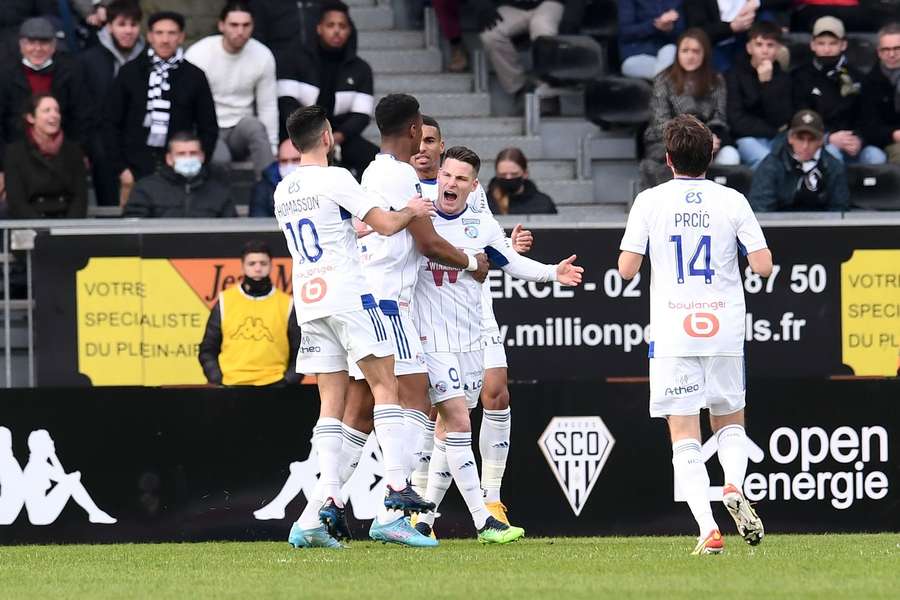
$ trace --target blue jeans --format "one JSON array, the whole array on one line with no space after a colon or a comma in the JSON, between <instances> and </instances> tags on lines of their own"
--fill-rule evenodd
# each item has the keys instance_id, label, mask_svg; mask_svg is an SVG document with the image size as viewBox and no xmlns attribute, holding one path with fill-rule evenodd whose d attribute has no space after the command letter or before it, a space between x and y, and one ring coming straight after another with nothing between
<instances>
[{"instance_id":1,"label":"blue jeans","mask_svg":"<svg viewBox=\"0 0 900 600\"><path fill-rule=\"evenodd\" d=\"M771 148L773 143L773 139L757 137L743 137L736 140L737 147L740 157L741 163L747 165L753 169L771 152Z\"/></svg>"},{"instance_id":2,"label":"blue jeans","mask_svg":"<svg viewBox=\"0 0 900 600\"><path fill-rule=\"evenodd\" d=\"M870 165L885 164L887 161L887 155L882 149L875 146L868 145L863 147L857 156L849 156L832 144L828 144L824 147L830 154L842 162L849 164L855 164Z\"/></svg>"}]
</instances>

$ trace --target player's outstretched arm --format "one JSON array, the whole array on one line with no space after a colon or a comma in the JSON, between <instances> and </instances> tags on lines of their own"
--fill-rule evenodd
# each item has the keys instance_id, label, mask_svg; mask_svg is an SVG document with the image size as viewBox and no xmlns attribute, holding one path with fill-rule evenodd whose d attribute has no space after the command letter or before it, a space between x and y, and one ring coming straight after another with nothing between
<instances>
[{"instance_id":1,"label":"player's outstretched arm","mask_svg":"<svg viewBox=\"0 0 900 600\"><path fill-rule=\"evenodd\" d=\"M496 244L488 248L488 253L491 260L511 276L528 281L542 282L557 281L567 286L580 284L584 268L573 264L577 256L573 255L557 264L546 264L521 256L510 247L505 244Z\"/></svg>"},{"instance_id":2,"label":"player's outstretched arm","mask_svg":"<svg viewBox=\"0 0 900 600\"><path fill-rule=\"evenodd\" d=\"M417 217L430 218L434 213L433 204L417 195L410 200L405 207L399 211L388 211L378 207L374 207L367 212L363 221L381 235L390 236L409 226Z\"/></svg>"},{"instance_id":3,"label":"player's outstretched arm","mask_svg":"<svg viewBox=\"0 0 900 600\"><path fill-rule=\"evenodd\" d=\"M763 277L769 277L773 270L773 260L771 252L768 248L765 248L748 253L747 258L753 272Z\"/></svg>"},{"instance_id":4,"label":"player's outstretched arm","mask_svg":"<svg viewBox=\"0 0 900 600\"><path fill-rule=\"evenodd\" d=\"M634 278L640 270L642 263L643 255L628 251L622 251L618 261L618 271L622 278L626 280L630 280Z\"/></svg>"}]
</instances>

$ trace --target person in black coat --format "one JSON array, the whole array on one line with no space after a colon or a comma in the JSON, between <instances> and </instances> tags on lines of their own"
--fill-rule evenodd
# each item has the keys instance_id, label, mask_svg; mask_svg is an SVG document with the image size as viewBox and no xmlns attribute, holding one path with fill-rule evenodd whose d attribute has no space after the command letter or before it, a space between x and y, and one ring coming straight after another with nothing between
<instances>
[{"instance_id":1,"label":"person in black coat","mask_svg":"<svg viewBox=\"0 0 900 600\"><path fill-rule=\"evenodd\" d=\"M20 43L21 59L0 69L0 196L4 187L2 175L5 170L2 162L6 144L23 138L26 133L21 120L28 101L34 94L52 94L57 101L61 111L66 137L72 142L80 142L85 139L90 120L90 102L85 93L77 63L68 56L56 53L55 28L44 18L32 18L25 22L20 29Z\"/></svg>"},{"instance_id":2,"label":"person in black coat","mask_svg":"<svg viewBox=\"0 0 900 600\"><path fill-rule=\"evenodd\" d=\"M96 45L78 54L84 77L85 87L92 97L98 99L106 98L121 67L139 57L146 45L140 34L142 12L135 0L114 0L106 7L107 21L106 26L98 32ZM92 177L98 205L115 205L119 204L118 189L118 173L114 171L106 152L102 131L105 118L103 102L96 102L88 141L92 167Z\"/></svg>"},{"instance_id":3,"label":"person in black coat","mask_svg":"<svg viewBox=\"0 0 900 600\"><path fill-rule=\"evenodd\" d=\"M173 133L186 131L196 133L206 156L212 156L218 135L218 127L213 97L206 77L202 70L183 59L181 45L184 40L184 17L178 13L162 12L149 16L147 37L150 48L144 55L128 63L121 68L112 86L105 109L106 117L104 136L107 152L114 170L119 176L123 196L127 194L136 179L153 174L164 161L167 143ZM148 113L148 101L153 95L154 109Z\"/></svg>"},{"instance_id":4,"label":"person in black coat","mask_svg":"<svg viewBox=\"0 0 900 600\"><path fill-rule=\"evenodd\" d=\"M299 48L290 58L277 65L279 115L282 126L281 139L288 137L283 127L287 118L296 108L317 104L325 110L334 130L335 142L339 149L335 156L336 164L351 170L358 179L379 150L361 135L370 122L374 111L374 90L372 70L368 63L356 54L357 34L346 5L338 0L323 3L321 16L317 29L317 35L306 50Z\"/></svg>"},{"instance_id":5,"label":"person in black coat","mask_svg":"<svg viewBox=\"0 0 900 600\"><path fill-rule=\"evenodd\" d=\"M867 75L863 81L861 134L868 143L879 147L886 152L891 163L900 164L900 24L892 23L883 27L878 34L878 50L879 62Z\"/></svg>"},{"instance_id":6,"label":"person in black coat","mask_svg":"<svg viewBox=\"0 0 900 600\"><path fill-rule=\"evenodd\" d=\"M171 136L165 158L165 164L154 174L137 181L122 212L124 217L152 218L225 218L238 216L229 186L212 176L205 164L205 157L199 138L190 132L180 132Z\"/></svg>"},{"instance_id":7,"label":"person in black coat","mask_svg":"<svg viewBox=\"0 0 900 600\"><path fill-rule=\"evenodd\" d=\"M527 167L527 160L520 148L510 147L500 151L495 161L495 176L491 181L488 187L488 204L492 213L501 215L508 214L556 214L557 210L551 198L538 190L535 184L529 179Z\"/></svg>"},{"instance_id":8,"label":"person in black coat","mask_svg":"<svg viewBox=\"0 0 900 600\"><path fill-rule=\"evenodd\" d=\"M36 95L29 99L24 113L26 137L7 146L6 161L8 168L6 181L9 218L18 219L63 218L80 218L86 216L87 200L87 184L85 175L84 156L78 144L66 138L61 127L61 114L59 103L50 95Z\"/></svg>"},{"instance_id":9,"label":"person in black coat","mask_svg":"<svg viewBox=\"0 0 900 600\"><path fill-rule=\"evenodd\" d=\"M312 1L300 2L296 0L253 0L250 7L252 11L254 23L253 37L269 47L276 59L276 64L280 65L284 60L290 61L293 53L297 51L297 47L305 48L310 46L317 36L316 28L321 12L320 3Z\"/></svg>"},{"instance_id":10,"label":"person in black coat","mask_svg":"<svg viewBox=\"0 0 900 600\"><path fill-rule=\"evenodd\" d=\"M774 137L786 128L792 116L791 91L791 77L780 68L776 55L781 45L781 29L773 23L762 22L753 25L748 34L747 55L738 58L730 71L726 74L727 92L726 114L732 136L736 142L742 163L754 167L770 152Z\"/></svg>"}]
</instances>

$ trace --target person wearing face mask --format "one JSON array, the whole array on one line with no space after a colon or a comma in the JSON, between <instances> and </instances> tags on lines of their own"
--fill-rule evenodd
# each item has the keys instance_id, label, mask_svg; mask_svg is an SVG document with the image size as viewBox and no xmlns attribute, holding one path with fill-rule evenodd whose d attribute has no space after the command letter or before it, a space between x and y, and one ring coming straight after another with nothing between
<instances>
[{"instance_id":1,"label":"person wearing face mask","mask_svg":"<svg viewBox=\"0 0 900 600\"><path fill-rule=\"evenodd\" d=\"M154 174L139 180L133 189L124 208L123 217L158 218L209 218L237 216L230 189L226 184L211 176L209 169L204 165L205 157L200 140L193 133L181 132L172 136L169 142L164 165Z\"/></svg>"},{"instance_id":2,"label":"person wearing face mask","mask_svg":"<svg viewBox=\"0 0 900 600\"><path fill-rule=\"evenodd\" d=\"M284 139L279 146L276 160L263 171L261 179L254 185L249 206L249 217L274 217L274 193L279 183L299 166L301 158L300 152L294 146L290 139Z\"/></svg>"},{"instance_id":3,"label":"person wearing face mask","mask_svg":"<svg viewBox=\"0 0 900 600\"><path fill-rule=\"evenodd\" d=\"M295 313L292 296L273 286L270 276L273 257L268 245L255 239L244 244L241 255L242 278L239 283L223 291L212 308L199 349L198 358L209 384L231 386L266 386L298 383L302 377L295 370L295 361L302 337Z\"/></svg>"},{"instance_id":4,"label":"person wearing face mask","mask_svg":"<svg viewBox=\"0 0 900 600\"><path fill-rule=\"evenodd\" d=\"M817 112L823 119L826 132L825 149L837 159L848 163L881 164L886 162L886 155L880 148L866 144L860 133L862 117L862 88L863 74L849 62L846 54L847 44L844 25L839 19L826 15L815 22L810 43L814 56L811 62L795 69L792 74L793 105L795 109L808 109Z\"/></svg>"},{"instance_id":5,"label":"person wearing face mask","mask_svg":"<svg viewBox=\"0 0 900 600\"><path fill-rule=\"evenodd\" d=\"M60 218L82 218L86 216L87 198L87 185L85 177L84 157L79 145L67 139L61 127L61 116L59 104L53 96L46 94L39 94L30 99L24 112L25 138L7 146L6 164L7 168L7 190L9 217L19 219Z\"/></svg>"},{"instance_id":6,"label":"person wearing face mask","mask_svg":"<svg viewBox=\"0 0 900 600\"><path fill-rule=\"evenodd\" d=\"M2 162L6 145L24 137L25 133L21 118L30 97L36 94L52 94L58 102L67 139L74 142L84 142L90 121L90 99L86 96L83 84L76 65L71 57L56 52L56 29L46 18L36 17L25 21L19 31L19 49L22 57L15 61L7 63L0 71L0 199L4 194L4 177L5 169Z\"/></svg>"},{"instance_id":7,"label":"person wearing face mask","mask_svg":"<svg viewBox=\"0 0 900 600\"><path fill-rule=\"evenodd\" d=\"M495 176L491 181L488 188L488 198L490 211L494 214L556 214L557 210L553 201L549 196L539 191L534 183L528 178L527 160L520 148L510 147L500 151L495 160Z\"/></svg>"},{"instance_id":8,"label":"person wearing face mask","mask_svg":"<svg viewBox=\"0 0 900 600\"><path fill-rule=\"evenodd\" d=\"M825 129L821 116L810 110L800 110L791 120L786 142L782 137L773 145L772 152L761 161L753 175L751 189L748 199L754 211L843 211L849 208L849 192L845 166L823 148Z\"/></svg>"}]
</instances>

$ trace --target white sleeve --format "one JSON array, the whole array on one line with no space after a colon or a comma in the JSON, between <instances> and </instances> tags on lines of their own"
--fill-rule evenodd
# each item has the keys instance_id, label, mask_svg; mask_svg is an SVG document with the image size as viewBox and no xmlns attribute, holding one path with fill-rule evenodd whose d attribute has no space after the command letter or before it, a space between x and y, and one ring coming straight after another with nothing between
<instances>
[{"instance_id":1,"label":"white sleeve","mask_svg":"<svg viewBox=\"0 0 900 600\"><path fill-rule=\"evenodd\" d=\"M332 194L336 203L362 221L370 210L379 206L379 201L370 193L363 189L346 169L335 167L331 167L338 174L335 178Z\"/></svg>"},{"instance_id":2,"label":"white sleeve","mask_svg":"<svg viewBox=\"0 0 900 600\"><path fill-rule=\"evenodd\" d=\"M492 219L493 223L489 231L488 244L484 251L492 262L514 277L528 281L545 282L556 280L556 265L547 265L522 256L513 250L510 239L506 236L496 220Z\"/></svg>"},{"instance_id":3,"label":"white sleeve","mask_svg":"<svg viewBox=\"0 0 900 600\"><path fill-rule=\"evenodd\" d=\"M753 211L745 197L739 193L737 214L736 233L738 244L743 254L754 252L768 247L764 235Z\"/></svg>"},{"instance_id":4,"label":"white sleeve","mask_svg":"<svg viewBox=\"0 0 900 600\"><path fill-rule=\"evenodd\" d=\"M270 143L277 154L279 127L278 123L277 86L275 72L275 61L271 52L260 44L260 54L264 57L263 74L258 83L255 92L255 98L258 116L267 131Z\"/></svg>"},{"instance_id":5,"label":"white sleeve","mask_svg":"<svg viewBox=\"0 0 900 600\"><path fill-rule=\"evenodd\" d=\"M645 212L645 200L646 196L642 193L637 196L629 214L624 234L620 246L620 250L627 251L642 255L646 254L649 237L649 226Z\"/></svg>"}]
</instances>

